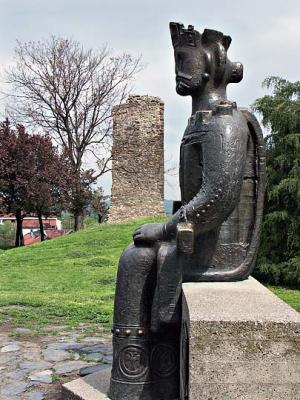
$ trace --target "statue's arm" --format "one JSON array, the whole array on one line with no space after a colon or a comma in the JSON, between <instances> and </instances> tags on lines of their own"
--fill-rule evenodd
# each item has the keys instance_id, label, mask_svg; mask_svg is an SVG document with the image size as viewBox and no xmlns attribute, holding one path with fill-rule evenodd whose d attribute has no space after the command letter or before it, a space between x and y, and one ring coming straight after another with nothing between
<instances>
[{"instance_id":1,"label":"statue's arm","mask_svg":"<svg viewBox=\"0 0 300 400\"><path fill-rule=\"evenodd\" d=\"M243 178L243 174L246 157L247 139L247 135L241 135L241 137L228 133L224 135L220 134L208 135L206 139L202 144L203 158L203 169L202 184L200 189L196 196L189 202L181 207L169 220L165 225L165 235L168 237L175 236L177 231L177 224L184 221L191 222L194 226L196 233L204 232L213 229L225 221L238 203Z\"/></svg>"}]
</instances>

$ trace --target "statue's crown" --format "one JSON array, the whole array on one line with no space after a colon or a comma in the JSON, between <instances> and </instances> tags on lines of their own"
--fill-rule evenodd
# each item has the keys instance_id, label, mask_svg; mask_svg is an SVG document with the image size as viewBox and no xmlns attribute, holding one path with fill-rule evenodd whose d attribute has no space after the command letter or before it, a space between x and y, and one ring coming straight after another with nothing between
<instances>
[{"instance_id":1,"label":"statue's crown","mask_svg":"<svg viewBox=\"0 0 300 400\"><path fill-rule=\"evenodd\" d=\"M180 23L170 22L170 29L172 41L174 47L179 46L190 46L195 47L197 46L197 42L201 41L201 36L199 32L195 30L193 26L189 24L187 30L182 23Z\"/></svg>"},{"instance_id":2,"label":"statue's crown","mask_svg":"<svg viewBox=\"0 0 300 400\"><path fill-rule=\"evenodd\" d=\"M222 44L227 52L231 42L231 37L226 35L221 32L209 29L204 30L203 34L201 34L196 30L195 30L193 25L189 25L186 29L182 23L170 22L170 29L173 47L182 46L187 46L196 47L199 45L209 46L212 44Z\"/></svg>"}]
</instances>

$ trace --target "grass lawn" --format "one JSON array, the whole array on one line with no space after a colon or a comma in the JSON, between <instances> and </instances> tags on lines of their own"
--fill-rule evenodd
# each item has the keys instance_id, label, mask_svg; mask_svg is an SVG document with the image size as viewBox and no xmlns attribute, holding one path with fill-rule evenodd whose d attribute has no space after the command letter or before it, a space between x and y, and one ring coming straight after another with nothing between
<instances>
[{"instance_id":1,"label":"grass lawn","mask_svg":"<svg viewBox=\"0 0 300 400\"><path fill-rule=\"evenodd\" d=\"M9 318L14 325L25 326L40 325L50 323L59 323L75 325L80 322L95 322L106 324L111 322L112 316L116 271L117 264L122 251L132 240L132 231L142 223L149 222L163 221L167 218L148 218L119 224L101 225L49 241L26 247L4 251L0 251L0 271L1 275L0 290L0 323L5 321Z\"/></svg>"},{"instance_id":2,"label":"grass lawn","mask_svg":"<svg viewBox=\"0 0 300 400\"><path fill-rule=\"evenodd\" d=\"M284 301L294 308L299 312L300 312L300 291L295 289L295 290L283 288L280 287L268 286L269 289Z\"/></svg>"},{"instance_id":3,"label":"grass lawn","mask_svg":"<svg viewBox=\"0 0 300 400\"><path fill-rule=\"evenodd\" d=\"M132 233L134 228L146 222L162 221L166 218L149 218L141 220L136 220L120 224L102 225L28 247L0 251L0 271L1 275L0 290L0 323L8 320L15 325L32 327L50 323L56 323L76 325L80 322L94 322L106 325L111 324L117 262L122 251L132 240ZM270 287L274 292L285 301L295 308L300 312L300 291Z\"/></svg>"}]
</instances>

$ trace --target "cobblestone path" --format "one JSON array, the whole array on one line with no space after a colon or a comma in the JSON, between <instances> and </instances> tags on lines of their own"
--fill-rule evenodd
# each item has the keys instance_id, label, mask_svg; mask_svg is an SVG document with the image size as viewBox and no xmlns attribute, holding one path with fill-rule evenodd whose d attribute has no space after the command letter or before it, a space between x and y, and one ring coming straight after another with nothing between
<instances>
[{"instance_id":1,"label":"cobblestone path","mask_svg":"<svg viewBox=\"0 0 300 400\"><path fill-rule=\"evenodd\" d=\"M38 333L26 328L14 328L10 326L0 326L0 400L61 400L61 384L98 369L107 368L112 360L112 349L110 335L104 331L91 334L88 325L81 324L78 328L71 330L63 326L48 326Z\"/></svg>"}]
</instances>

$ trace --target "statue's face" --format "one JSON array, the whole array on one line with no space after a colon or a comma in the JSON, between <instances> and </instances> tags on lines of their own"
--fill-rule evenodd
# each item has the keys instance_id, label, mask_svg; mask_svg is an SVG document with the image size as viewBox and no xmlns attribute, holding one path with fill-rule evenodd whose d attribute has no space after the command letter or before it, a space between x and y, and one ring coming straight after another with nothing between
<instances>
[{"instance_id":1,"label":"statue's face","mask_svg":"<svg viewBox=\"0 0 300 400\"><path fill-rule=\"evenodd\" d=\"M176 46L174 50L175 62L176 84L176 92L180 95L184 96L188 95L192 95L198 91L204 86L206 82L206 78L207 74L205 74L206 66L206 59L204 51L202 53L199 48L186 46Z\"/></svg>"}]
</instances>

